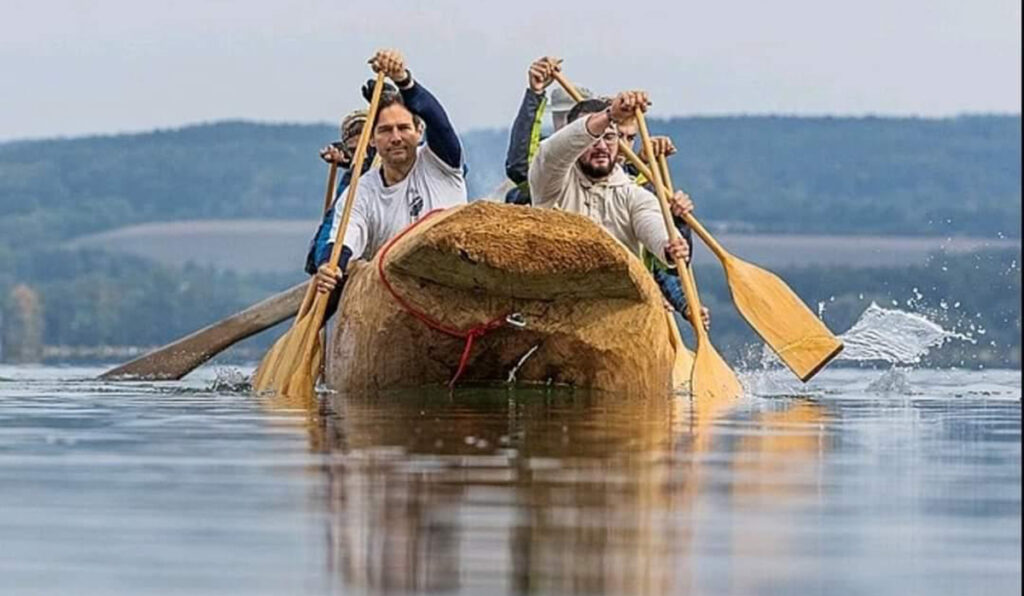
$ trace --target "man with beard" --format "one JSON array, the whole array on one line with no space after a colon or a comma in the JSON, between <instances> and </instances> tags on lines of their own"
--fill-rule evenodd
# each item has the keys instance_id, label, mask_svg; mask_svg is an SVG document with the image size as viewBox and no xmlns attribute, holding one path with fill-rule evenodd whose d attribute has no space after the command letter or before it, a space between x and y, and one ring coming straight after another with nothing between
<instances>
[{"instance_id":1,"label":"man with beard","mask_svg":"<svg viewBox=\"0 0 1024 596\"><path fill-rule=\"evenodd\" d=\"M634 118L636 108L646 111L649 103L646 93L639 91L626 91L618 94L613 100L591 99L578 103L569 113L568 124L541 144L529 170L530 192L536 206L561 209L581 214L596 222L640 258L643 248L665 265L673 267L673 259L689 260L689 244L682 237L670 242L665 228L658 199L652 193L638 185L623 170L618 161L619 124L629 124ZM693 203L684 192L678 190L670 200L673 213L680 217L693 210ZM704 312L705 326L709 320Z\"/></svg>"},{"instance_id":2,"label":"man with beard","mask_svg":"<svg viewBox=\"0 0 1024 596\"><path fill-rule=\"evenodd\" d=\"M395 50L380 50L369 60L374 72L384 72L398 88L398 93L382 94L376 119L372 124L372 144L381 160L380 167L371 168L361 179L354 200L337 270L327 263L318 263L317 288L321 293L334 292L351 258L371 258L390 239L430 210L467 203L467 192L463 167L463 153L460 141L442 106L407 70L402 55ZM337 208L329 237L336 239L343 209ZM425 125L427 143L420 147ZM333 244L325 252L329 257Z\"/></svg>"}]
</instances>

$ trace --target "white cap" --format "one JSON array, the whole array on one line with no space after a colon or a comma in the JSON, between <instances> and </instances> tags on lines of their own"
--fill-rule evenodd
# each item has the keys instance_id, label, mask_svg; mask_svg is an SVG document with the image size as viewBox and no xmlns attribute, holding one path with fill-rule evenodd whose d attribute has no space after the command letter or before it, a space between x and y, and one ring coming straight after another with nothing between
<instances>
[{"instance_id":1,"label":"white cap","mask_svg":"<svg viewBox=\"0 0 1024 596\"><path fill-rule=\"evenodd\" d=\"M569 111L574 107L576 103L562 87L556 87L551 94L551 100L549 106L550 111L558 113L564 113ZM577 90L581 95L583 99L589 99L593 97L592 91L584 87L577 87Z\"/></svg>"}]
</instances>

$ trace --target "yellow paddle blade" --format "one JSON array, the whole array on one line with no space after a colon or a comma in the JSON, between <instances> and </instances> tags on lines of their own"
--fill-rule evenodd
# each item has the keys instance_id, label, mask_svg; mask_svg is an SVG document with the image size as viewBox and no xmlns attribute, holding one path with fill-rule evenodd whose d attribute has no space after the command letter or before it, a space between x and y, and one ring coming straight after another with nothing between
<instances>
[{"instance_id":1,"label":"yellow paddle blade","mask_svg":"<svg viewBox=\"0 0 1024 596\"><path fill-rule=\"evenodd\" d=\"M308 358L298 365L301 367L295 370L282 388L282 394L286 395L293 399L310 397L315 393L316 381L319 377L322 369L324 348L322 339L318 334Z\"/></svg>"},{"instance_id":2,"label":"yellow paddle blade","mask_svg":"<svg viewBox=\"0 0 1024 596\"><path fill-rule=\"evenodd\" d=\"M698 340L698 344L694 361L691 382L691 393L695 401L700 402L708 400L733 400L743 395L743 387L731 369L718 353L710 341L703 341Z\"/></svg>"},{"instance_id":3,"label":"yellow paddle blade","mask_svg":"<svg viewBox=\"0 0 1024 596\"><path fill-rule=\"evenodd\" d=\"M306 285L306 291L302 302L296 315L292 327L281 336L272 346L264 356L253 375L253 389L258 392L267 390L272 381L280 372L281 358L286 346L291 339L296 322L307 315L312 307L316 293L315 278L311 278Z\"/></svg>"},{"instance_id":4,"label":"yellow paddle blade","mask_svg":"<svg viewBox=\"0 0 1024 596\"><path fill-rule=\"evenodd\" d=\"M843 344L785 283L774 274L735 257L731 257L723 261L728 284L735 304L743 317L801 381L806 382L843 350Z\"/></svg>"},{"instance_id":5,"label":"yellow paddle blade","mask_svg":"<svg viewBox=\"0 0 1024 596\"><path fill-rule=\"evenodd\" d=\"M291 328L275 341L275 342L262 359L253 376L252 386L254 390L258 392L266 390L269 386L271 381L276 374L280 364L281 355L288 340Z\"/></svg>"},{"instance_id":6,"label":"yellow paddle blade","mask_svg":"<svg viewBox=\"0 0 1024 596\"><path fill-rule=\"evenodd\" d=\"M318 300L317 305L304 317L296 321L295 325L291 331L292 339L286 346L282 354L279 371L270 387L279 393L310 393L317 377L311 374L320 340L320 329L323 318L323 310L326 300ZM319 352L322 359L322 347Z\"/></svg>"},{"instance_id":7,"label":"yellow paddle blade","mask_svg":"<svg viewBox=\"0 0 1024 596\"><path fill-rule=\"evenodd\" d=\"M672 388L679 388L688 383L689 383L692 373L694 358L693 354L686 346L683 341L674 317L671 311L666 310L666 317L670 333L670 342L675 351L676 356L672 372Z\"/></svg>"}]
</instances>

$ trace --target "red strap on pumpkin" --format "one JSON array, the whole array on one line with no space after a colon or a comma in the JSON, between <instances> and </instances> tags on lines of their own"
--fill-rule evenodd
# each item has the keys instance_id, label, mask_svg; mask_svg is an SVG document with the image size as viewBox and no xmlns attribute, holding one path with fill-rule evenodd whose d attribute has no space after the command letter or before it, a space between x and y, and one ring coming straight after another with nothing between
<instances>
[{"instance_id":1,"label":"red strap on pumpkin","mask_svg":"<svg viewBox=\"0 0 1024 596\"><path fill-rule=\"evenodd\" d=\"M378 259L378 274L385 287L399 305L410 314L432 329L451 336L465 339L465 346L457 369L448 386L453 387L464 371L470 356L474 340L495 329L502 327L506 322L506 314L463 331L446 326L409 303L395 290L386 277L384 267L388 253L394 244L420 224L444 209L435 209L426 213L423 217L406 228L385 244Z\"/></svg>"}]
</instances>

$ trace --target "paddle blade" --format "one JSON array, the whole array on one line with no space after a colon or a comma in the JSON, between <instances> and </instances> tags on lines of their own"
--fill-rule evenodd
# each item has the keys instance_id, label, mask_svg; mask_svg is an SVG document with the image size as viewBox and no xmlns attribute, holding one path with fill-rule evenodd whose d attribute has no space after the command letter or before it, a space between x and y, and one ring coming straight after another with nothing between
<instances>
[{"instance_id":1,"label":"paddle blade","mask_svg":"<svg viewBox=\"0 0 1024 596\"><path fill-rule=\"evenodd\" d=\"M292 398L304 398L314 394L316 382L320 375L323 364L323 342L319 333L310 352L305 360L297 365L300 367L295 370L282 388L281 393Z\"/></svg>"},{"instance_id":2,"label":"paddle blade","mask_svg":"<svg viewBox=\"0 0 1024 596\"><path fill-rule=\"evenodd\" d=\"M281 355L289 339L291 328L279 337L265 355L254 373L252 384L253 390L258 392L266 390L277 373L281 359Z\"/></svg>"},{"instance_id":3,"label":"paddle blade","mask_svg":"<svg viewBox=\"0 0 1024 596\"><path fill-rule=\"evenodd\" d=\"M725 271L734 302L743 317L801 381L806 382L837 355L843 349L843 344L785 283L773 273L733 257L725 261Z\"/></svg>"},{"instance_id":4,"label":"paddle blade","mask_svg":"<svg viewBox=\"0 0 1024 596\"><path fill-rule=\"evenodd\" d=\"M691 382L691 393L695 401L702 402L708 400L731 400L741 397L744 389L732 370L709 341L699 341L694 360Z\"/></svg>"},{"instance_id":5,"label":"paddle blade","mask_svg":"<svg viewBox=\"0 0 1024 596\"><path fill-rule=\"evenodd\" d=\"M319 370L318 355L322 359L322 348L316 349L320 342L320 328L323 317L323 309L314 307L307 315L297 320L291 332L293 339L287 343L281 356L278 372L270 387L278 393L297 394L310 393L318 375L311 372L315 364L317 374ZM318 306L325 303L318 300Z\"/></svg>"},{"instance_id":6,"label":"paddle blade","mask_svg":"<svg viewBox=\"0 0 1024 596\"><path fill-rule=\"evenodd\" d=\"M308 314L313 305L316 294L315 277L308 282L304 284L306 289L302 302L295 315L296 320L293 324L272 346L265 355L254 373L252 385L254 390L258 392L267 390L281 371L282 357L289 342L293 341L293 333L296 323ZM297 286L288 292L296 290Z\"/></svg>"},{"instance_id":7,"label":"paddle blade","mask_svg":"<svg viewBox=\"0 0 1024 596\"><path fill-rule=\"evenodd\" d=\"M675 351L676 355L672 372L672 387L676 389L680 388L689 383L692 374L693 364L693 354L686 346L683 341L676 323L675 318L671 311L666 310L667 325L669 326L670 338L670 342Z\"/></svg>"}]
</instances>

